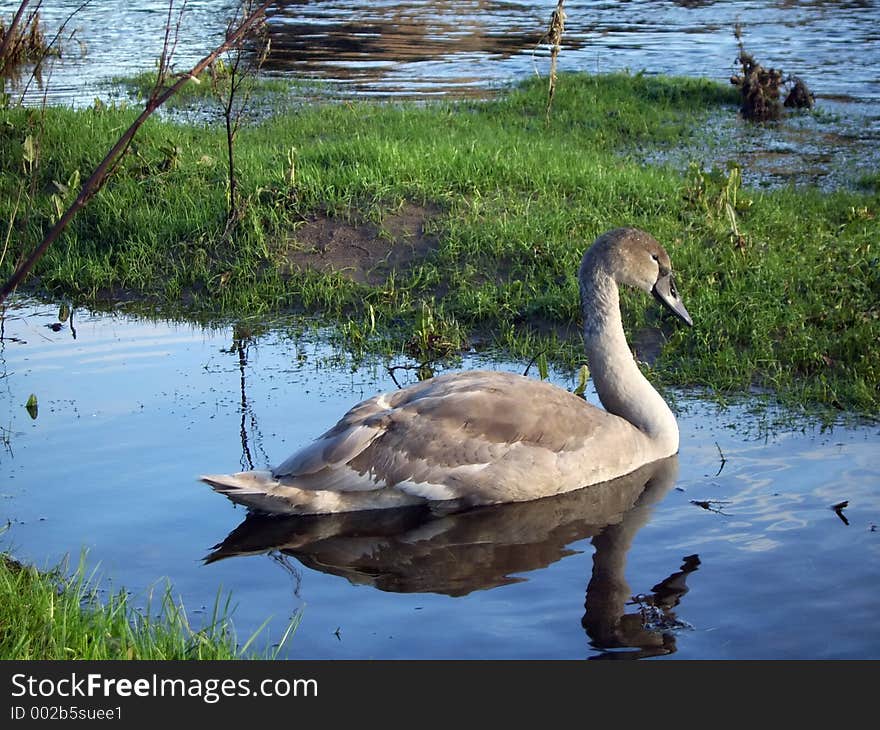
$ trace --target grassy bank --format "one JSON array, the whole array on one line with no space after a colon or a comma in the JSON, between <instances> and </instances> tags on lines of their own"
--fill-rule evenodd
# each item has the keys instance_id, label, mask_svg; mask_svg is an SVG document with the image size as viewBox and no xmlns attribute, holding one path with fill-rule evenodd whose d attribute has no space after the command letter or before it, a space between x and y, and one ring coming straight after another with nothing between
<instances>
[{"instance_id":1,"label":"grassy bank","mask_svg":"<svg viewBox=\"0 0 880 730\"><path fill-rule=\"evenodd\" d=\"M532 81L492 102L445 104L336 103L287 109L241 131L236 148L245 214L233 234L225 236L226 157L221 129L151 120L109 183L41 262L31 286L88 303L102 298L133 298L206 315L233 317L293 310L319 314L336 323L350 347L409 352L418 359L476 341L528 359L541 350L566 365L580 362L576 269L583 250L600 232L621 224L644 227L666 245L679 272L679 287L697 326L691 330L673 327L650 376L660 383L704 386L723 393L768 387L788 400L875 413L880 403L877 342L880 337L880 287L876 177L861 190L824 193L815 189L747 190L735 168L712 172L644 164L646 153L696 145L711 114L736 114L737 98L729 87L697 80L622 75L561 77L550 123L544 121L544 84ZM92 110L0 111L0 220L12 221L0 273L8 275L14 261L38 241L81 177L88 173L133 116L133 112L104 107ZM641 298L625 298L625 317L633 333L659 319Z\"/></svg>"},{"instance_id":2,"label":"grassy bank","mask_svg":"<svg viewBox=\"0 0 880 730\"><path fill-rule=\"evenodd\" d=\"M219 599L205 628L197 630L191 627L182 604L174 600L170 587L166 587L157 610L138 611L125 591L101 596L93 575L88 575L83 563L69 576L63 567L45 572L16 562L7 555L0 553L0 659L33 660L90 659L99 660L130 659L215 659L272 658L277 650L255 651L257 633L241 646L229 621L229 600L222 604Z\"/></svg>"}]
</instances>

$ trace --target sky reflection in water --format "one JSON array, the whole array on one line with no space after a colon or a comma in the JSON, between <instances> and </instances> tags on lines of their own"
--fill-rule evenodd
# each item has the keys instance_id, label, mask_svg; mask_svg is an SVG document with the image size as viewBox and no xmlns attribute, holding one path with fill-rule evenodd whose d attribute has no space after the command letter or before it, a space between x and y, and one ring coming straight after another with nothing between
<instances>
[{"instance_id":1,"label":"sky reflection in water","mask_svg":"<svg viewBox=\"0 0 880 730\"><path fill-rule=\"evenodd\" d=\"M48 566L86 546L102 574L140 595L166 575L194 614L211 606L219 586L233 592L238 632L246 636L271 614L277 637L290 614L303 610L303 621L287 651L293 657L524 657L671 656L679 658L879 658L880 636L874 618L880 574L880 477L877 426L774 430L744 407L723 410L680 394L681 454L658 473L608 488L528 505L513 505L438 519L416 512L376 520L244 521L245 513L195 480L198 474L276 462L329 426L354 402L394 386L381 364L352 369L316 338L278 328L252 342L234 342L231 326L208 331L197 326L74 311L75 340L68 321L58 333L46 326L57 322L58 307L31 304L7 314L0 357L0 399L6 402L5 447L0 453L0 519L12 522L3 540L19 558ZM472 355L461 366L522 369L519 364L486 362ZM217 549L241 554L205 564L201 560ZM36 420L24 407L31 392L39 399ZM831 508L845 499L847 526ZM557 373L552 378L564 388L575 383Z\"/></svg>"}]
</instances>

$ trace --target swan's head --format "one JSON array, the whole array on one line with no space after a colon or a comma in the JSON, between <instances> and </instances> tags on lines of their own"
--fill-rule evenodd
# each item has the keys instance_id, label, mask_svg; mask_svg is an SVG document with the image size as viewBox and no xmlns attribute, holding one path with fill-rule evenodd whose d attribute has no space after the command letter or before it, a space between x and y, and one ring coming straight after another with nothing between
<instances>
[{"instance_id":1,"label":"swan's head","mask_svg":"<svg viewBox=\"0 0 880 730\"><path fill-rule=\"evenodd\" d=\"M694 323L679 297L673 278L671 261L666 251L650 234L635 228L619 228L607 232L599 237L585 254L582 266L582 278L584 269L588 267L598 267L620 284L625 284L652 294L657 300L689 326Z\"/></svg>"}]
</instances>

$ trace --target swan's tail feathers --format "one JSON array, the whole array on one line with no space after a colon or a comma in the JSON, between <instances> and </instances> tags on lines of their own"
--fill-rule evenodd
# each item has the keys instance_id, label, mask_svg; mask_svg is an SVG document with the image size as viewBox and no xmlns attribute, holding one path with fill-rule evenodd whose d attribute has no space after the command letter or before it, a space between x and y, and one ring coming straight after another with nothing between
<instances>
[{"instance_id":1,"label":"swan's tail feathers","mask_svg":"<svg viewBox=\"0 0 880 730\"><path fill-rule=\"evenodd\" d=\"M270 471L249 471L226 475L205 475L200 479L234 502L243 505L255 512L278 515L315 515L403 507L426 503L425 499L396 489L380 486L371 490L339 491L332 489L311 489L293 485L284 479L277 479Z\"/></svg>"},{"instance_id":2,"label":"swan's tail feathers","mask_svg":"<svg viewBox=\"0 0 880 730\"><path fill-rule=\"evenodd\" d=\"M300 512L287 496L283 496L275 492L280 485L269 471L248 471L225 475L204 475L199 478L210 485L215 491L224 495L233 502L243 505L254 511L272 514L295 514Z\"/></svg>"}]
</instances>

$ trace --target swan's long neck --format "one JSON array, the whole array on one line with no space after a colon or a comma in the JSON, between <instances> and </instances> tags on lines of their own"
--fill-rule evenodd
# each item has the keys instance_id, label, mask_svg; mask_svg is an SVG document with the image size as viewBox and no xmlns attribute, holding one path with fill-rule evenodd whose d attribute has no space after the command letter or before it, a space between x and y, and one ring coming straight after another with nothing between
<instances>
[{"instance_id":1,"label":"swan's long neck","mask_svg":"<svg viewBox=\"0 0 880 730\"><path fill-rule=\"evenodd\" d=\"M585 266L581 280L581 295L584 319L584 341L591 374L600 399L606 410L625 419L649 437L657 449L658 458L678 453L679 433L675 417L661 396L644 376L636 363L627 343L620 313L618 285L612 276L598 267Z\"/></svg>"}]
</instances>

